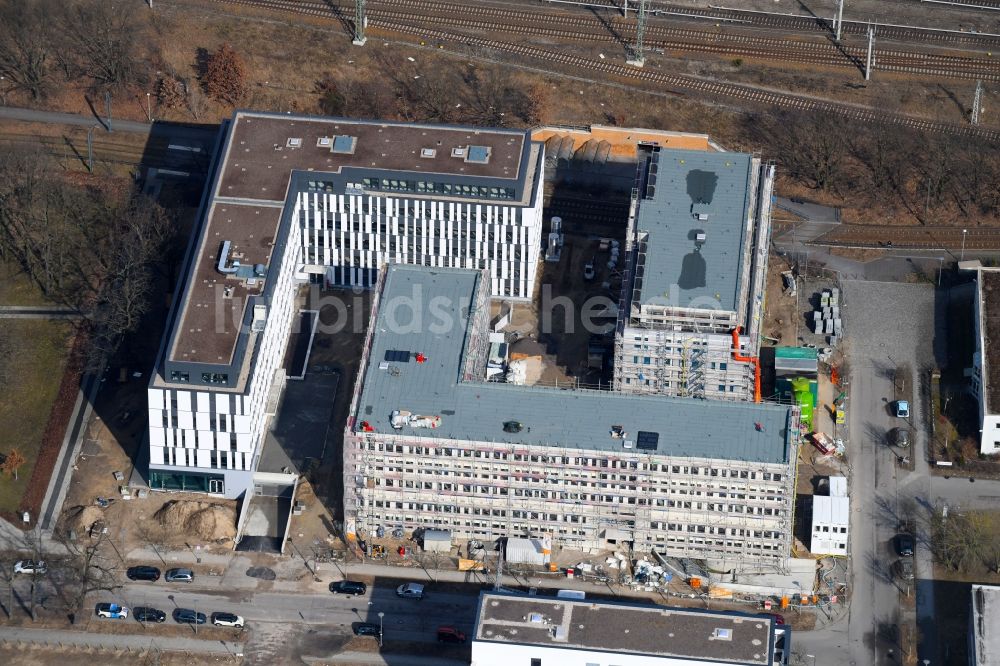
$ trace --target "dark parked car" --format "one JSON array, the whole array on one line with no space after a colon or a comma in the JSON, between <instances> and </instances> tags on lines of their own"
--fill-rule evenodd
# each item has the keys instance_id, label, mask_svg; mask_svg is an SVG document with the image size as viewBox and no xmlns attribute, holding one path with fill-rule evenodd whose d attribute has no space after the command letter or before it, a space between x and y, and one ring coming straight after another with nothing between
<instances>
[{"instance_id":1,"label":"dark parked car","mask_svg":"<svg viewBox=\"0 0 1000 666\"><path fill-rule=\"evenodd\" d=\"M368 636L379 637L381 632L379 624L369 623L358 623L354 625L353 630L354 634L358 636Z\"/></svg>"},{"instance_id":2,"label":"dark parked car","mask_svg":"<svg viewBox=\"0 0 1000 666\"><path fill-rule=\"evenodd\" d=\"M136 566L128 568L126 574L129 579L135 581L155 581L159 580L161 572L158 568L151 566Z\"/></svg>"},{"instance_id":3,"label":"dark parked car","mask_svg":"<svg viewBox=\"0 0 1000 666\"><path fill-rule=\"evenodd\" d=\"M329 592L337 594L362 595L366 593L367 587L365 583L357 581L344 580L340 581L332 582L329 585Z\"/></svg>"},{"instance_id":4,"label":"dark parked car","mask_svg":"<svg viewBox=\"0 0 1000 666\"><path fill-rule=\"evenodd\" d=\"M893 442L897 447L904 448L908 448L910 443L910 432L908 428L902 427L893 429Z\"/></svg>"},{"instance_id":5,"label":"dark parked car","mask_svg":"<svg viewBox=\"0 0 1000 666\"><path fill-rule=\"evenodd\" d=\"M773 618L776 625L781 626L785 625L786 621L783 615L776 613L762 613L761 616L769 617Z\"/></svg>"},{"instance_id":6,"label":"dark parked car","mask_svg":"<svg viewBox=\"0 0 1000 666\"><path fill-rule=\"evenodd\" d=\"M194 577L193 571L185 568L175 568L167 571L165 575L165 582L192 582Z\"/></svg>"},{"instance_id":7,"label":"dark parked car","mask_svg":"<svg viewBox=\"0 0 1000 666\"><path fill-rule=\"evenodd\" d=\"M143 622L163 623L166 619L166 615L164 611L150 607L135 607L132 612L136 620Z\"/></svg>"},{"instance_id":8,"label":"dark parked car","mask_svg":"<svg viewBox=\"0 0 1000 666\"><path fill-rule=\"evenodd\" d=\"M449 626L440 626L437 630L437 638L438 642L449 643L465 643L466 639L466 635L455 627Z\"/></svg>"},{"instance_id":9,"label":"dark parked car","mask_svg":"<svg viewBox=\"0 0 1000 666\"><path fill-rule=\"evenodd\" d=\"M893 540L894 548L897 555L901 557L912 557L914 554L915 540L912 534L900 533L895 536Z\"/></svg>"},{"instance_id":10,"label":"dark parked car","mask_svg":"<svg viewBox=\"0 0 1000 666\"><path fill-rule=\"evenodd\" d=\"M905 581L912 581L915 577L912 557L911 558L898 559L893 565L892 572L895 578Z\"/></svg>"},{"instance_id":11,"label":"dark parked car","mask_svg":"<svg viewBox=\"0 0 1000 666\"><path fill-rule=\"evenodd\" d=\"M203 613L194 611L194 610L182 608L178 608L174 610L172 615L175 622L179 623L196 624L200 625L207 623L207 616Z\"/></svg>"}]
</instances>

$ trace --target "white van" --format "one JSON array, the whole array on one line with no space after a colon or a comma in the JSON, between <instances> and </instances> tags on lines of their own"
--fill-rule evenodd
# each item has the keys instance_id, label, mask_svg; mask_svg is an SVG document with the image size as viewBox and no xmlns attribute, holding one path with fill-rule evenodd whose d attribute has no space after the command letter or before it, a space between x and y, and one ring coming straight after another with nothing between
<instances>
[{"instance_id":1,"label":"white van","mask_svg":"<svg viewBox=\"0 0 1000 666\"><path fill-rule=\"evenodd\" d=\"M586 594L584 591L574 590L558 590L556 594L557 598L569 599L578 600L583 600L586 598Z\"/></svg>"}]
</instances>

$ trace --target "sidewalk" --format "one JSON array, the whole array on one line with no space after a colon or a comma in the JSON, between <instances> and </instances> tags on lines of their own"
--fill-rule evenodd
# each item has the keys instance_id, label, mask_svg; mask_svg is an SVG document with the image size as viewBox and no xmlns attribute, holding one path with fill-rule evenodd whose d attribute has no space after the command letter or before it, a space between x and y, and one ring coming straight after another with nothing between
<instances>
[{"instance_id":1,"label":"sidewalk","mask_svg":"<svg viewBox=\"0 0 1000 666\"><path fill-rule=\"evenodd\" d=\"M75 647L141 652L151 648L167 651L238 656L243 654L243 644L216 640L204 640L191 638L153 637L134 635L115 635L66 630L41 629L0 626L0 639L3 643L24 642L58 648L70 646Z\"/></svg>"},{"instance_id":2,"label":"sidewalk","mask_svg":"<svg viewBox=\"0 0 1000 666\"><path fill-rule=\"evenodd\" d=\"M308 663L329 664L341 664L383 666L438 666L467 665L468 661L463 660L443 659L439 657L428 657L412 656L390 653L384 654L356 652L345 652L325 657L303 657L303 661Z\"/></svg>"}]
</instances>

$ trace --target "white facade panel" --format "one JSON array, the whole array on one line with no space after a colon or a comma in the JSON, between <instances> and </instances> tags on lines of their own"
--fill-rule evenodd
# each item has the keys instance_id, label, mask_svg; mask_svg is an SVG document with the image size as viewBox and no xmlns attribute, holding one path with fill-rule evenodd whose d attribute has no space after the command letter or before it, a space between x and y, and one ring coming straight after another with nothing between
<instances>
[{"instance_id":1,"label":"white facade panel","mask_svg":"<svg viewBox=\"0 0 1000 666\"><path fill-rule=\"evenodd\" d=\"M193 413L186 411L177 411L177 429L194 429L194 422Z\"/></svg>"},{"instance_id":2,"label":"white facade panel","mask_svg":"<svg viewBox=\"0 0 1000 666\"><path fill-rule=\"evenodd\" d=\"M193 411L192 408L191 392L184 390L176 390L177 409L181 411L185 411L189 412Z\"/></svg>"},{"instance_id":3,"label":"white facade panel","mask_svg":"<svg viewBox=\"0 0 1000 666\"><path fill-rule=\"evenodd\" d=\"M149 427L149 442L151 446L161 447L165 445L165 432L163 428L154 426ZM151 414L154 410L150 410ZM158 419L158 412L157 417Z\"/></svg>"},{"instance_id":4,"label":"white facade panel","mask_svg":"<svg viewBox=\"0 0 1000 666\"><path fill-rule=\"evenodd\" d=\"M160 410L164 409L164 390L160 389L151 388L147 390L147 399L149 410Z\"/></svg>"},{"instance_id":5,"label":"white facade panel","mask_svg":"<svg viewBox=\"0 0 1000 666\"><path fill-rule=\"evenodd\" d=\"M166 448L159 446L150 446L150 463L160 465L165 463L164 454Z\"/></svg>"}]
</instances>

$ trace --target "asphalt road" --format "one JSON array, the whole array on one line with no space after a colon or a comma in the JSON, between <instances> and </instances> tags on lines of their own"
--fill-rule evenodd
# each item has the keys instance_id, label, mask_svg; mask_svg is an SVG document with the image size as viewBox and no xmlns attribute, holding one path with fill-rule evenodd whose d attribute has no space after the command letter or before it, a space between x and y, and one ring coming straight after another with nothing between
<instances>
[{"instance_id":1,"label":"asphalt road","mask_svg":"<svg viewBox=\"0 0 1000 666\"><path fill-rule=\"evenodd\" d=\"M915 372L934 363L934 350L944 345L944 332L935 330L935 290L929 285L848 281L843 283L845 300L845 327L850 363L849 433L848 462L850 470L851 517L851 604L847 622L814 632L797 632L793 644L798 655L815 655L817 664L848 664L863 666L895 663L900 648L892 637L893 626L912 619L903 608L906 594L917 594L917 615L933 614L933 600L929 598L930 586L916 585L916 591L893 579L890 568L896 557L890 544L901 520L914 519L917 529L916 575L918 579L931 573L924 519L934 501L925 453L928 437L924 402L911 395L911 417L908 424L913 432L911 450L901 451L886 444L888 431L903 421L892 416L893 372L898 365L909 365ZM915 463L913 472L898 464L898 455L909 455Z\"/></svg>"},{"instance_id":2,"label":"asphalt road","mask_svg":"<svg viewBox=\"0 0 1000 666\"><path fill-rule=\"evenodd\" d=\"M161 583L131 583L113 597L101 598L131 606L153 606L170 614L175 607L190 608L208 614L219 611L233 612L244 617L249 625L260 623L297 624L342 627L345 633L350 633L353 622L379 622L378 613L383 613L385 639L425 642L436 642L436 627L445 623L471 633L478 594L435 593L431 589L423 600L402 599L396 596L394 587L389 585L370 588L364 596L350 596L335 594L312 594L297 592L217 592L189 589L179 584Z\"/></svg>"}]
</instances>

